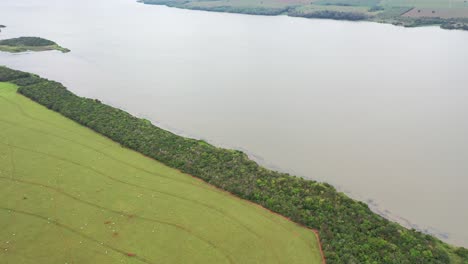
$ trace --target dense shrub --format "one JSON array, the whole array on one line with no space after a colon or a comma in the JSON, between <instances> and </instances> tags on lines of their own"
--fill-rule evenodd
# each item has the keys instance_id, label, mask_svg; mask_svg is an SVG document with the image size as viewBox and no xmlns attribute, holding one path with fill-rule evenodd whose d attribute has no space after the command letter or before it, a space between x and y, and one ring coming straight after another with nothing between
<instances>
[{"instance_id":1,"label":"dense shrub","mask_svg":"<svg viewBox=\"0 0 468 264\"><path fill-rule=\"evenodd\" d=\"M375 12L384 10L385 8L381 6L375 5L376 6L372 6L367 10L370 12Z\"/></svg>"},{"instance_id":2,"label":"dense shrub","mask_svg":"<svg viewBox=\"0 0 468 264\"><path fill-rule=\"evenodd\" d=\"M52 41L45 39L37 37L18 37L20 38L15 38L3 40L0 40L0 45L11 46L31 46L35 47L46 46L56 45L56 43Z\"/></svg>"},{"instance_id":3,"label":"dense shrub","mask_svg":"<svg viewBox=\"0 0 468 264\"><path fill-rule=\"evenodd\" d=\"M18 71L14 71L5 67L0 67L0 80L1 82L10 81L18 79L25 78L30 76L30 74Z\"/></svg>"},{"instance_id":4,"label":"dense shrub","mask_svg":"<svg viewBox=\"0 0 468 264\"><path fill-rule=\"evenodd\" d=\"M461 248L457 248L455 251L456 254L464 259L468 260L468 249L460 247Z\"/></svg>"},{"instance_id":5,"label":"dense shrub","mask_svg":"<svg viewBox=\"0 0 468 264\"><path fill-rule=\"evenodd\" d=\"M26 78L25 74L0 67L0 80L10 80L20 85L18 92L47 107L118 142L123 145L160 161L167 165L200 178L205 181L245 199L252 201L308 227L319 230L324 251L329 264L340 263L397 263L402 264L431 263L450 264L448 253L442 242L432 237L413 230L409 230L385 219L371 211L366 204L352 200L329 185L265 169L249 159L245 154L240 151L217 148L202 141L182 137L154 126L148 121L134 117L123 111L101 103L99 101L76 96L59 83L42 79L38 81L37 77ZM459 249L456 254L468 260L465 249ZM22 79L14 81L17 77Z\"/></svg>"},{"instance_id":6,"label":"dense shrub","mask_svg":"<svg viewBox=\"0 0 468 264\"><path fill-rule=\"evenodd\" d=\"M287 12L289 8L281 8L247 7L243 7L221 6L209 7L195 6L191 6L190 9L197 10L212 11L216 12L239 13L243 14L260 15L274 16L282 14Z\"/></svg>"},{"instance_id":7,"label":"dense shrub","mask_svg":"<svg viewBox=\"0 0 468 264\"><path fill-rule=\"evenodd\" d=\"M365 20L369 17L367 15L363 13L353 12L343 12L339 11L323 10L308 12L302 12L299 10L291 10L288 14L291 16L303 17L308 18L334 19L337 20L347 20L354 21Z\"/></svg>"},{"instance_id":8,"label":"dense shrub","mask_svg":"<svg viewBox=\"0 0 468 264\"><path fill-rule=\"evenodd\" d=\"M36 76L30 75L26 76L28 77L23 77L10 81L10 82L15 84L19 86L25 86L35 84L39 82L43 81L45 80L41 78Z\"/></svg>"}]
</instances>

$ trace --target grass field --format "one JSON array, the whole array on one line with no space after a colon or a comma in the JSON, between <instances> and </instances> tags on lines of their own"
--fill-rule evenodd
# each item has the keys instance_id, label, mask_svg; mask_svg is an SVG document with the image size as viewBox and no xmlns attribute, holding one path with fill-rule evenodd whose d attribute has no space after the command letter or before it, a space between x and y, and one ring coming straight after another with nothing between
<instances>
[{"instance_id":1,"label":"grass field","mask_svg":"<svg viewBox=\"0 0 468 264\"><path fill-rule=\"evenodd\" d=\"M313 264L322 262L318 241L313 231L297 225L258 206L236 198L191 177L127 149L17 94L15 84L0 83L0 260L1 264L108 263L260 263L302 263Z\"/></svg>"},{"instance_id":2,"label":"grass field","mask_svg":"<svg viewBox=\"0 0 468 264\"><path fill-rule=\"evenodd\" d=\"M454 17L461 18L468 18L468 8L453 9L445 9L437 8L439 9L423 8L414 8L408 12L403 15L405 17L412 17L416 18L421 17L444 18L450 18Z\"/></svg>"}]
</instances>

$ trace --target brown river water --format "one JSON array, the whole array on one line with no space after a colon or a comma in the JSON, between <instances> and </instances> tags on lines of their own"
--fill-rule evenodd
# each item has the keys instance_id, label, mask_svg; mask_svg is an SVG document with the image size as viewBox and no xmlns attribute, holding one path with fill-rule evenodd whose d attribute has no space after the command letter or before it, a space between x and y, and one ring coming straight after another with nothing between
<instances>
[{"instance_id":1,"label":"brown river water","mask_svg":"<svg viewBox=\"0 0 468 264\"><path fill-rule=\"evenodd\" d=\"M63 83L76 94L99 99L182 135L204 139L216 145L244 150L265 166L316 180L329 182L354 198L367 202L376 211L403 224L433 233L452 244L468 246L468 32L443 30L433 27L410 29L380 24L292 18L284 16L272 17L203 12L144 5L131 0L0 0L0 23L9 26L0 32L0 38L23 36L38 36L52 39L73 52L65 54L56 51L36 53L14 54L0 53L0 64L35 73Z\"/></svg>"}]
</instances>

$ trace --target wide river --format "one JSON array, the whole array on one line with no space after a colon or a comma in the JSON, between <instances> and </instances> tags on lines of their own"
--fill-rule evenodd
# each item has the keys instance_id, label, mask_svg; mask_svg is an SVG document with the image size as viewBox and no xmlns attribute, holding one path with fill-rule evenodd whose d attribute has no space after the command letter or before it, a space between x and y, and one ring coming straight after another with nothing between
<instances>
[{"instance_id":1,"label":"wide river","mask_svg":"<svg viewBox=\"0 0 468 264\"><path fill-rule=\"evenodd\" d=\"M139 4L133 0L0 0L0 23L9 26L0 33L1 38L30 35L48 38L70 49L71 53L50 52L17 54L0 53L0 64L31 72L62 82L72 91L82 96L93 97L147 119L162 127L183 135L204 139L216 145L244 150L261 163L271 168L330 183L353 197L367 202L376 211L402 223L434 233L451 243L468 247L468 32L442 30L435 27L411 29L373 23L357 23L284 17L271 17L202 12Z\"/></svg>"}]
</instances>

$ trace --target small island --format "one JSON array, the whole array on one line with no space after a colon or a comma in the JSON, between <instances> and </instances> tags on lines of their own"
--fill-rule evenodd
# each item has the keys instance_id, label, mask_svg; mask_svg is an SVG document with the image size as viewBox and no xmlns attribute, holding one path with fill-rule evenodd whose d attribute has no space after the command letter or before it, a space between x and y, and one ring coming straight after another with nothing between
<instances>
[{"instance_id":1,"label":"small island","mask_svg":"<svg viewBox=\"0 0 468 264\"><path fill-rule=\"evenodd\" d=\"M70 52L70 50L60 46L56 43L52 41L45 39L37 37L21 37L15 38L10 39L0 40L0 51L15 53L30 51L41 51L56 50L60 51L64 53Z\"/></svg>"}]
</instances>

